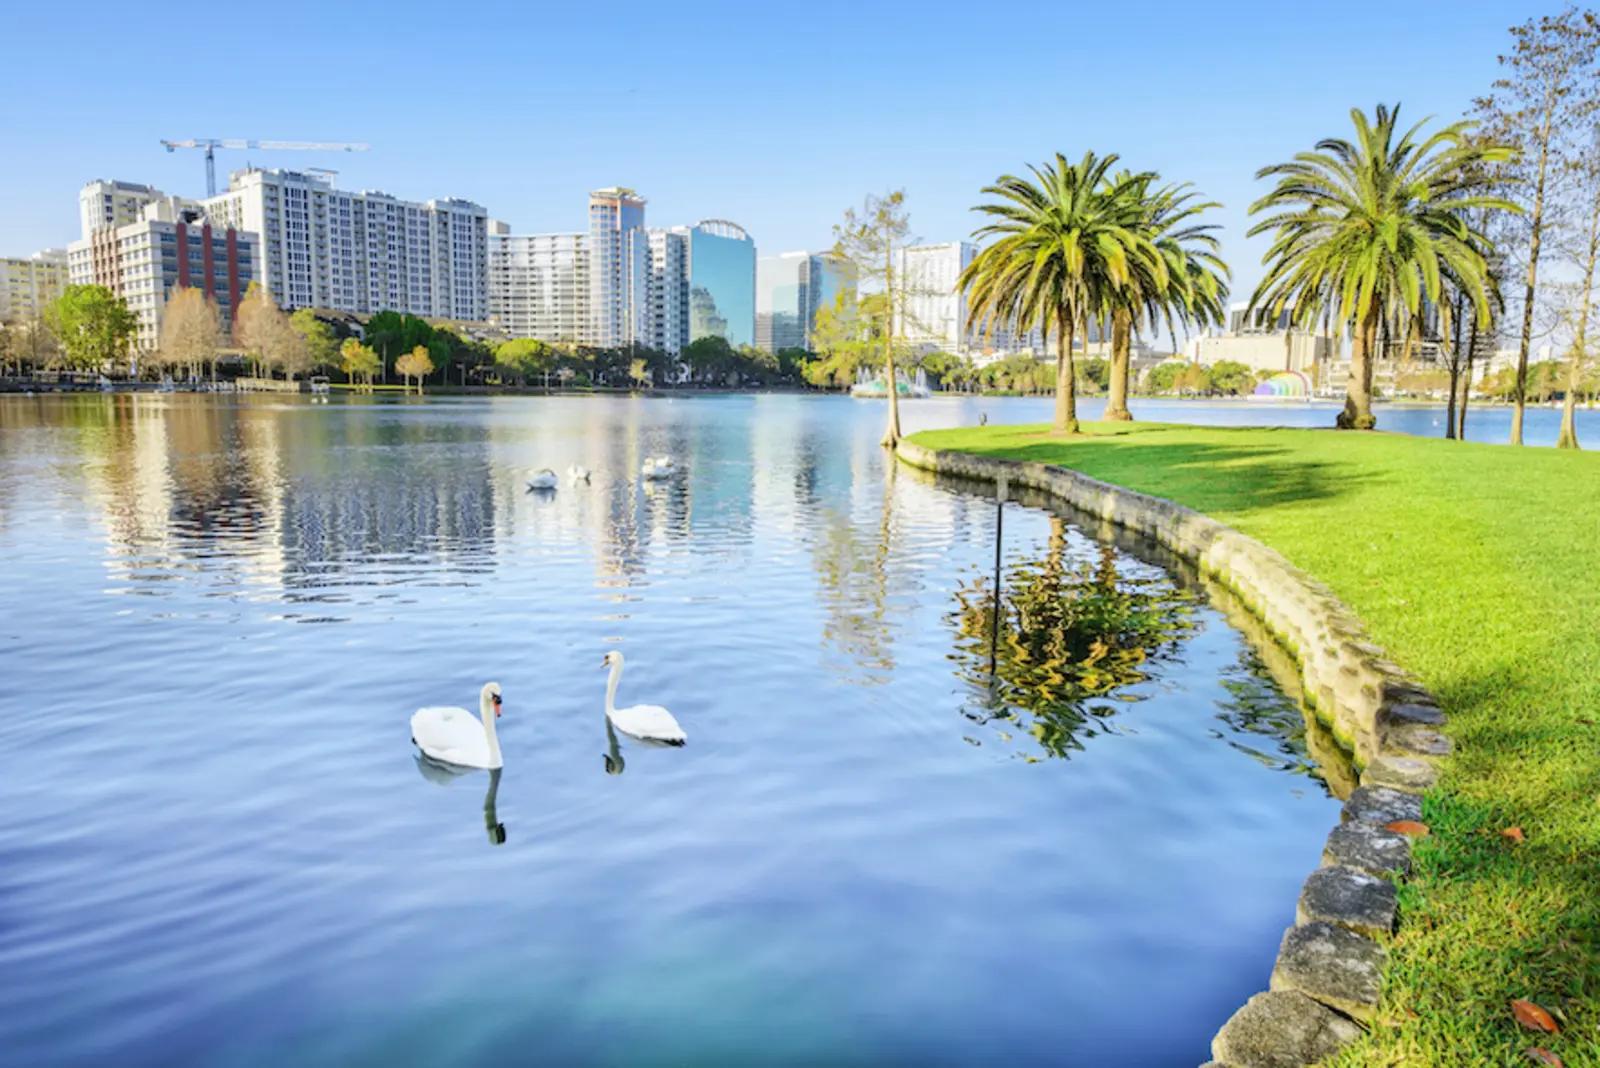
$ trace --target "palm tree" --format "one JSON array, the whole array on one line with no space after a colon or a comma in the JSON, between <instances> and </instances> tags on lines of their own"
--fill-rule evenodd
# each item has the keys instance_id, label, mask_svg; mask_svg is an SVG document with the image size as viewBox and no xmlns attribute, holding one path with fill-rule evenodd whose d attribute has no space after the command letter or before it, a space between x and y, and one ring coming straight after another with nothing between
<instances>
[{"instance_id":1,"label":"palm tree","mask_svg":"<svg viewBox=\"0 0 1600 1068\"><path fill-rule=\"evenodd\" d=\"M974 232L975 237L992 239L963 271L957 283L968 294L968 330L981 325L987 332L1004 327L1021 336L1037 329L1047 338L1053 331L1058 349L1054 427L1057 433L1077 433L1074 350L1077 334L1086 333L1090 318L1103 316L1116 295L1137 287L1136 276L1147 273L1158 287L1166 285L1167 263L1141 228L1137 193L1154 177L1148 174L1107 176L1118 157L1088 153L1075 165L1057 152L1053 163L1029 167L1032 179L1005 174L982 192L997 199L974 209L995 219Z\"/></svg>"},{"instance_id":2,"label":"palm tree","mask_svg":"<svg viewBox=\"0 0 1600 1068\"><path fill-rule=\"evenodd\" d=\"M1133 285L1118 295L1111 308L1112 352L1109 400L1104 418L1115 420L1132 420L1128 405L1132 334L1142 318L1155 331L1164 322L1174 335L1178 322L1205 325L1224 322L1230 270L1220 258L1216 224L1199 222L1199 217L1220 203L1198 200L1189 183L1170 185L1149 193L1147 183L1138 192L1145 235L1154 243L1166 264L1166 284L1161 286L1149 271L1138 271Z\"/></svg>"},{"instance_id":3,"label":"palm tree","mask_svg":"<svg viewBox=\"0 0 1600 1068\"><path fill-rule=\"evenodd\" d=\"M1376 424L1371 411L1372 365L1380 322L1397 314L1416 316L1424 301L1439 302L1444 279L1468 295L1480 326L1489 326L1491 299L1487 252L1493 248L1487 236L1470 224L1467 213L1473 209L1520 210L1502 199L1484 195L1484 166L1510 160L1513 148L1469 139L1472 122L1456 122L1422 139L1418 136L1427 119L1400 134L1397 125L1399 110L1379 104L1372 122L1360 109L1352 109L1356 140L1326 139L1287 162L1261 169L1257 178L1277 177L1277 186L1251 206L1251 213L1270 212L1248 234L1273 233L1274 241L1264 260L1268 271L1252 296L1247 315L1264 306L1274 320L1288 308L1292 324L1308 329L1328 306L1340 327L1354 326L1354 340L1346 402L1336 424L1342 428L1368 429Z\"/></svg>"}]
</instances>

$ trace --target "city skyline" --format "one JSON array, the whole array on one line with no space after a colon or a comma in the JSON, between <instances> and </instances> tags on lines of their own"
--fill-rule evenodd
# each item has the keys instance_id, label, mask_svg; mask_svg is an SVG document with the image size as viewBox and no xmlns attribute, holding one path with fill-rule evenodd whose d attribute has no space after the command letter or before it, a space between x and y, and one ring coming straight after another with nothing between
<instances>
[{"instance_id":1,"label":"city skyline","mask_svg":"<svg viewBox=\"0 0 1600 1068\"><path fill-rule=\"evenodd\" d=\"M668 64L650 75L585 82L586 49L560 47L585 32L576 13L501 11L472 42L474 61L451 83L382 77L383 60L344 44L367 30L355 12L323 12L312 38L290 36L291 17L260 26L233 12L215 13L214 33L232 42L229 50L191 57L197 77L219 77L243 64L272 64L285 78L271 93L185 98L150 80L130 52L69 81L49 75L50 43L71 33L65 10L27 10L12 16L13 59L0 74L8 102L4 154L31 166L4 179L10 209L0 213L0 255L19 256L67 244L76 234L71 191L96 178L123 178L198 199L205 189L201 153L163 151L158 139L191 136L345 138L371 143L368 153L218 152L218 169L332 167L344 190L377 189L407 201L456 196L482 205L521 234L570 229L570 190L622 184L649 191L655 219L735 218L769 252L826 248L839 215L869 192L905 187L916 236L928 244L969 239L981 185L1053 153L1118 152L1130 166L1153 168L1222 202L1223 248L1240 290L1254 283L1263 242L1243 238L1257 168L1310 146L1354 107L1399 99L1411 117L1460 115L1494 78L1506 22L1535 12L1531 4L1452 5L1450 20L1366 5L1419 30L1359 43L1360 11L1279 13L1263 5L1236 5L1233 18L1171 6L1139 25L1149 57L1133 93L1126 61L1077 42L1115 29L1107 13L1036 12L1027 38L1005 42L1005 69L981 77L968 23L937 7L924 18L819 7L814 18L781 35L763 33L766 17L702 8L684 15L636 7L626 20L641 45L679 53L712 26L749 47L719 49L715 62ZM837 63L876 35L894 44L883 64L855 65L838 78L795 79L794 72ZM784 123L781 138L767 117L805 97L807 121ZM538 64L508 62L528 38L545 44ZM943 68L932 59L958 47L965 63ZM1304 77L1307 57L1327 57L1314 79ZM104 121L104 100L115 92L116 122Z\"/></svg>"}]
</instances>

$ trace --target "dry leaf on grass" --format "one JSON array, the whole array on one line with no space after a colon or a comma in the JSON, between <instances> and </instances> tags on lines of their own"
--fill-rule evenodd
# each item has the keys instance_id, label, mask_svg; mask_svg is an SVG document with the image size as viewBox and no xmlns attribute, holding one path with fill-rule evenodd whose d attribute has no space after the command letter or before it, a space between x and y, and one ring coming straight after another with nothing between
<instances>
[{"instance_id":1,"label":"dry leaf on grass","mask_svg":"<svg viewBox=\"0 0 1600 1068\"><path fill-rule=\"evenodd\" d=\"M1559 1028L1552 1016L1545 1009L1530 1001L1523 999L1516 999L1511 1002L1511 1008L1518 1023L1525 1028L1552 1034L1559 1033Z\"/></svg>"}]
</instances>

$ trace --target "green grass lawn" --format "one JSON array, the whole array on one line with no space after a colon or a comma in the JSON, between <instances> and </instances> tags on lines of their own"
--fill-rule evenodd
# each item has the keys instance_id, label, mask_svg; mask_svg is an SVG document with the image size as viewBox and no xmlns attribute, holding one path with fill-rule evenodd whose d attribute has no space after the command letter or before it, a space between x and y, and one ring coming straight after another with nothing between
<instances>
[{"instance_id":1,"label":"green grass lawn","mask_svg":"<svg viewBox=\"0 0 1600 1068\"><path fill-rule=\"evenodd\" d=\"M1191 506L1259 539L1326 583L1362 618L1370 635L1432 690L1449 716L1456 752L1424 806L1432 835L1417 845L1415 873L1401 890L1401 928L1394 938L1379 1024L1337 1064L1509 1065L1530 1063L1523 1052L1534 1045L1552 1050L1569 1066L1600 1065L1600 454L1469 444L1386 434L1263 428L1211 428L1138 424L1088 424L1083 437L1051 438L1043 427L996 427L922 433L914 440L928 447L1053 463ZM1518 1028L1507 1003L1528 997L1555 1014L1563 1033L1542 1037ZM1500 832L1513 826L1526 834L1520 845Z\"/></svg>"}]
</instances>

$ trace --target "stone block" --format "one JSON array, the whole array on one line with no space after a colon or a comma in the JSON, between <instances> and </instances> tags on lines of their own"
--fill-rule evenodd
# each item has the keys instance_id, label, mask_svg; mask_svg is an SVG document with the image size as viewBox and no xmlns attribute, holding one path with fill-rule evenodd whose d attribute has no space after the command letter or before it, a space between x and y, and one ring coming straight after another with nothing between
<instances>
[{"instance_id":1,"label":"stone block","mask_svg":"<svg viewBox=\"0 0 1600 1068\"><path fill-rule=\"evenodd\" d=\"M1369 823L1349 822L1341 824L1332 831L1327 840L1322 857L1324 863L1358 869L1375 875L1388 874L1400 875L1409 872L1411 863L1410 841L1406 836Z\"/></svg>"},{"instance_id":2,"label":"stone block","mask_svg":"<svg viewBox=\"0 0 1600 1068\"><path fill-rule=\"evenodd\" d=\"M1452 740L1433 727L1418 724L1387 727L1383 733L1383 750L1397 755L1433 758L1448 756L1453 750Z\"/></svg>"},{"instance_id":3,"label":"stone block","mask_svg":"<svg viewBox=\"0 0 1600 1068\"><path fill-rule=\"evenodd\" d=\"M1368 760L1362 772L1361 780L1363 784L1391 787L1402 790L1423 791L1431 788L1437 780L1438 770L1431 761L1414 757L1390 755L1380 755Z\"/></svg>"},{"instance_id":4,"label":"stone block","mask_svg":"<svg viewBox=\"0 0 1600 1068\"><path fill-rule=\"evenodd\" d=\"M1423 725L1438 727L1445 723L1445 716L1434 704L1411 701L1386 703L1380 711L1380 722L1386 726Z\"/></svg>"},{"instance_id":5,"label":"stone block","mask_svg":"<svg viewBox=\"0 0 1600 1068\"><path fill-rule=\"evenodd\" d=\"M1393 931L1397 905L1395 886L1384 879L1352 867L1330 866L1317 869L1306 880L1297 905L1297 923L1304 925L1317 922L1330 923L1370 937L1385 935Z\"/></svg>"},{"instance_id":6,"label":"stone block","mask_svg":"<svg viewBox=\"0 0 1600 1068\"><path fill-rule=\"evenodd\" d=\"M1366 823L1381 827L1395 820L1421 820L1421 799L1419 795L1387 787L1374 785L1363 785L1353 792L1341 811L1341 820Z\"/></svg>"},{"instance_id":7,"label":"stone block","mask_svg":"<svg viewBox=\"0 0 1600 1068\"><path fill-rule=\"evenodd\" d=\"M1290 991L1269 991L1255 995L1230 1018L1212 1042L1212 1055L1216 1061L1234 1068L1295 1068L1320 1062L1360 1036L1361 1030L1356 1024L1305 995Z\"/></svg>"},{"instance_id":8,"label":"stone block","mask_svg":"<svg viewBox=\"0 0 1600 1068\"><path fill-rule=\"evenodd\" d=\"M1358 1020L1371 1020L1380 994L1382 969L1386 958L1385 950L1374 941L1345 928L1327 922L1313 922L1290 928L1284 937L1269 984L1271 990L1294 990Z\"/></svg>"}]
</instances>

